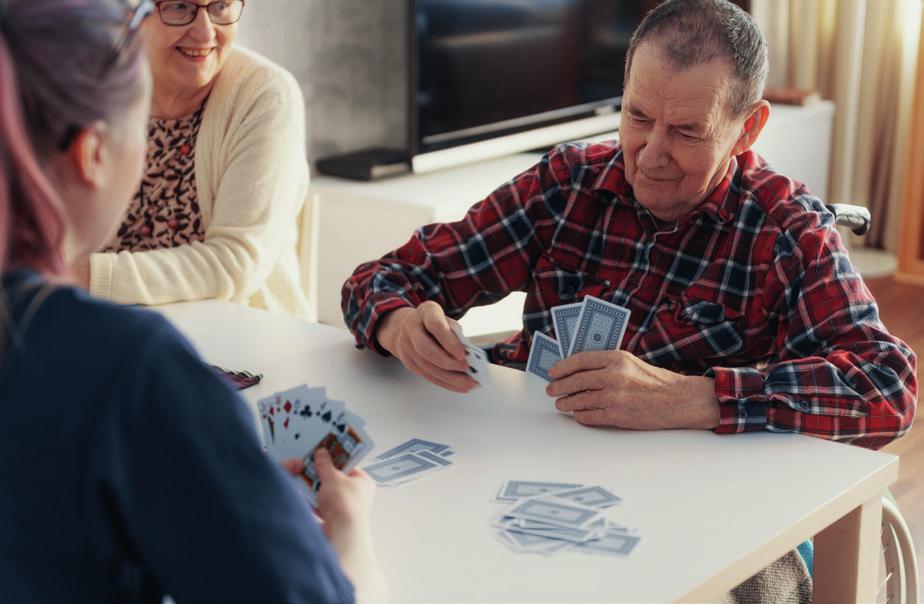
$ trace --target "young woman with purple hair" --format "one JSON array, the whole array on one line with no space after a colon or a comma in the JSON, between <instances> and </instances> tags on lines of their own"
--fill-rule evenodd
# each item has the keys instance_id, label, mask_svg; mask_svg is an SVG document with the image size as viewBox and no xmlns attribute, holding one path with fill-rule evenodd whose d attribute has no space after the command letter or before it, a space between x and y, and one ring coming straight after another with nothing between
<instances>
[{"instance_id":1,"label":"young woman with purple hair","mask_svg":"<svg viewBox=\"0 0 924 604\"><path fill-rule=\"evenodd\" d=\"M151 3L126 4L113 0L0 0L0 412L0 601L160 601L166 593L181 601L343 601L384 599L384 581L373 552L369 519L374 485L364 473L340 474L326 456L317 460L323 482L317 507L324 528L314 519L288 473L301 471L294 459L284 470L264 456L246 404L199 359L188 343L160 315L95 299L72 285L68 268L113 236L141 174L145 156L145 127L151 96L151 80L136 32Z\"/></svg>"}]
</instances>

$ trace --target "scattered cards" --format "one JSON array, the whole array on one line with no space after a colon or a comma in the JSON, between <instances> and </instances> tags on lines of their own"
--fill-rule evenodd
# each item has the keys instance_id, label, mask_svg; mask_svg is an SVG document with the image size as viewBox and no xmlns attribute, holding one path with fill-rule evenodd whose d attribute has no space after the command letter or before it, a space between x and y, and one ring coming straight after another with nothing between
<instances>
[{"instance_id":1,"label":"scattered cards","mask_svg":"<svg viewBox=\"0 0 924 604\"><path fill-rule=\"evenodd\" d=\"M617 495L602 487L568 483L511 480L502 484L494 499L501 502L513 504L494 524L498 538L515 551L548 555L568 550L591 554L618 557L628 556L641 539L624 527L605 519L605 509L623 501Z\"/></svg>"},{"instance_id":2,"label":"scattered cards","mask_svg":"<svg viewBox=\"0 0 924 604\"><path fill-rule=\"evenodd\" d=\"M395 486L425 477L452 466L452 461L446 459L454 453L449 445L417 438L413 438L384 452L376 457L376 462L362 468L381 486Z\"/></svg>"},{"instance_id":3,"label":"scattered cards","mask_svg":"<svg viewBox=\"0 0 924 604\"><path fill-rule=\"evenodd\" d=\"M303 385L257 401L266 452L277 461L296 458L304 460L305 469L299 478L310 502L314 505L320 484L314 462L314 454L321 448L329 450L335 467L348 473L372 450L374 443L364 429L365 420L345 409L345 402L329 399L324 388L313 388Z\"/></svg>"},{"instance_id":4,"label":"scattered cards","mask_svg":"<svg viewBox=\"0 0 924 604\"><path fill-rule=\"evenodd\" d=\"M533 341L525 371L550 382L549 370L558 361L576 353L597 350L614 350L619 348L627 327L630 314L628 309L588 295L582 302L558 306L551 309L553 324L558 337L557 341L538 331L533 333Z\"/></svg>"}]
</instances>

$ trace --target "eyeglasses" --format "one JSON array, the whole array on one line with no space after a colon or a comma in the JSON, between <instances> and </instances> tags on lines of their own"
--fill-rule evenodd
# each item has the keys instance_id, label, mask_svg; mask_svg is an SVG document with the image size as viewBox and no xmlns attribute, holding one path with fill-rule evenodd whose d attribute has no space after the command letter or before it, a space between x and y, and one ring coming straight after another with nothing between
<instances>
[{"instance_id":1,"label":"eyeglasses","mask_svg":"<svg viewBox=\"0 0 924 604\"><path fill-rule=\"evenodd\" d=\"M244 6L244 0L216 0L203 5L191 1L175 0L161 0L156 3L161 22L169 26L184 26L194 22L200 9L204 9L214 25L230 25L235 23L240 19Z\"/></svg>"},{"instance_id":2,"label":"eyeglasses","mask_svg":"<svg viewBox=\"0 0 924 604\"><path fill-rule=\"evenodd\" d=\"M126 0L127 6L131 11L130 16L123 31L115 45L111 54L104 66L103 76L115 64L127 46L129 46L135 33L143 22L145 18L153 12L155 7L153 0Z\"/></svg>"},{"instance_id":3,"label":"eyeglasses","mask_svg":"<svg viewBox=\"0 0 924 604\"><path fill-rule=\"evenodd\" d=\"M106 76L132 41L136 32L147 17L154 11L155 3L151 0L123 0L126 8L127 19L126 24L108 56L103 64L99 74L100 79ZM69 148L74 139L80 131L79 127L72 124L66 130L59 143L59 149L64 152Z\"/></svg>"}]
</instances>

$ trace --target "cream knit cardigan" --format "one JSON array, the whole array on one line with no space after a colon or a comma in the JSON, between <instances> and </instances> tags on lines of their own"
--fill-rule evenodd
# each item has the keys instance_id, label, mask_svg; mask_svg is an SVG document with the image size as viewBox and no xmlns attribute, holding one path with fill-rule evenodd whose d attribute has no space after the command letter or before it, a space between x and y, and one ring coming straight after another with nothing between
<instances>
[{"instance_id":1,"label":"cream knit cardigan","mask_svg":"<svg viewBox=\"0 0 924 604\"><path fill-rule=\"evenodd\" d=\"M206 104L195 149L195 173L197 194L205 227L204 240L176 247L139 252L98 253L91 256L91 294L122 303L152 305L181 301L215 298L304 317L309 314L309 305L301 287L297 255L298 217L307 195L309 175L305 147L305 122L303 96L297 83L289 72L253 52L234 47L221 71Z\"/></svg>"}]
</instances>

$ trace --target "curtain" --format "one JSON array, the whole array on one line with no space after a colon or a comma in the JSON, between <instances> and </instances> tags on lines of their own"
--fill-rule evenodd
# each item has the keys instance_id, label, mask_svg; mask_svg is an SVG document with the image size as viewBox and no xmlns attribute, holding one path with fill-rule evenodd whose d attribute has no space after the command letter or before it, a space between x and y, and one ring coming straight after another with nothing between
<instances>
[{"instance_id":1,"label":"curtain","mask_svg":"<svg viewBox=\"0 0 924 604\"><path fill-rule=\"evenodd\" d=\"M770 63L768 86L789 86L816 91L836 104L829 182L829 201L867 206L872 216L872 229L862 242L866 245L895 252L901 210L921 23L922 0L752 0L751 11L768 42Z\"/></svg>"}]
</instances>

